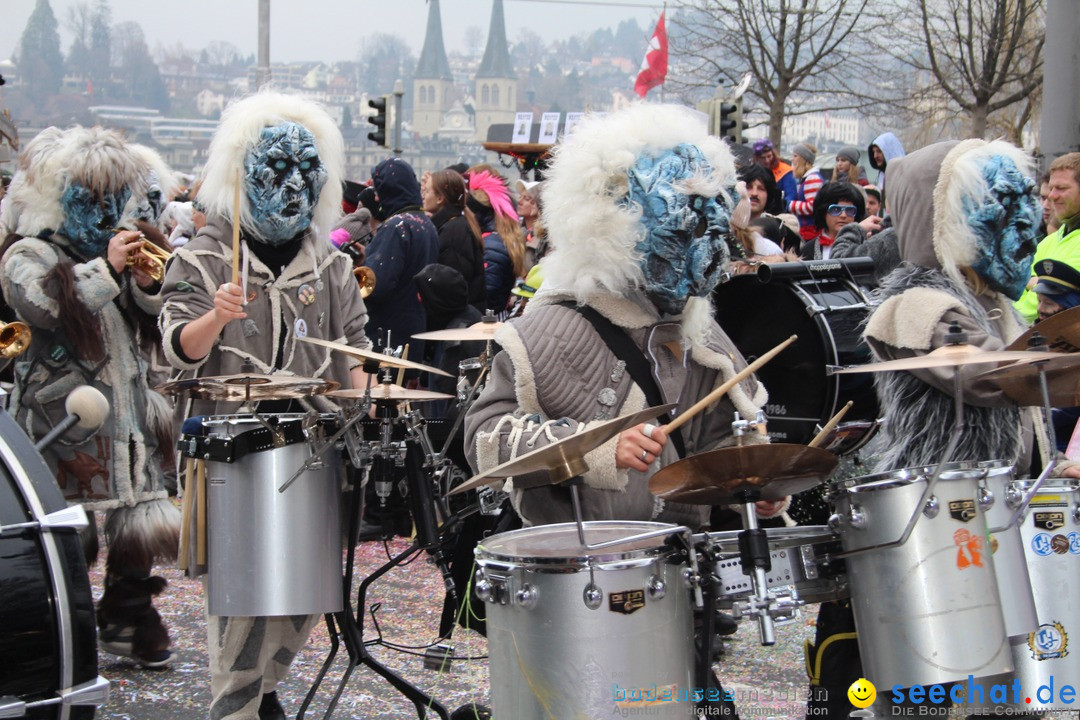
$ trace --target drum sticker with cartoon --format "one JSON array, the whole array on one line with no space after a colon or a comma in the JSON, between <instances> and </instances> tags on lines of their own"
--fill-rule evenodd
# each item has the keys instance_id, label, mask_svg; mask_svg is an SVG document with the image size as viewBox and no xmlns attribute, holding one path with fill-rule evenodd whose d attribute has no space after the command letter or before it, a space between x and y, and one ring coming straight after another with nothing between
<instances>
[{"instance_id":1,"label":"drum sticker with cartoon","mask_svg":"<svg viewBox=\"0 0 1080 720\"><path fill-rule=\"evenodd\" d=\"M1067 656L1068 636L1062 623L1056 622L1041 624L1037 630L1028 634L1028 643L1033 658L1040 661L1050 659L1059 659Z\"/></svg>"},{"instance_id":2,"label":"drum sticker with cartoon","mask_svg":"<svg viewBox=\"0 0 1080 720\"><path fill-rule=\"evenodd\" d=\"M983 567L983 542L981 537L962 528L956 531L953 535L954 542L958 548L956 565L960 570L969 567Z\"/></svg>"}]
</instances>

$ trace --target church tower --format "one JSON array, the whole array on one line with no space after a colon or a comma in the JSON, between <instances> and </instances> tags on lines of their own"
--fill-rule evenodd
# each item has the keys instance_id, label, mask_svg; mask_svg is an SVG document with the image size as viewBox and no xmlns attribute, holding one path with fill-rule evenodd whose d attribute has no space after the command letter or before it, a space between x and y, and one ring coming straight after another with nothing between
<instances>
[{"instance_id":1,"label":"church tower","mask_svg":"<svg viewBox=\"0 0 1080 720\"><path fill-rule=\"evenodd\" d=\"M429 0L429 10L424 45L415 71L413 83L413 130L423 137L433 136L437 131L444 113L453 106L454 94L453 76L448 62L443 39L439 0Z\"/></svg>"},{"instance_id":2,"label":"church tower","mask_svg":"<svg viewBox=\"0 0 1080 720\"><path fill-rule=\"evenodd\" d=\"M475 77L475 121L477 141L482 142L486 140L489 126L498 123L513 124L517 103L516 91L517 87L516 79L511 67L504 18L502 0L494 0L490 26L485 51Z\"/></svg>"}]
</instances>

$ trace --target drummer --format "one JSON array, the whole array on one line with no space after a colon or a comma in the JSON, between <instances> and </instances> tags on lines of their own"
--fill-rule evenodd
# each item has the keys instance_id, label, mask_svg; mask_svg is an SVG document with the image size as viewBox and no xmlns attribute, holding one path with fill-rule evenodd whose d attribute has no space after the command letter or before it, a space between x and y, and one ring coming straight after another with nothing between
<instances>
[{"instance_id":1,"label":"drummer","mask_svg":"<svg viewBox=\"0 0 1080 720\"><path fill-rule=\"evenodd\" d=\"M349 257L334 250L320 230L329 230L340 210L343 167L342 136L323 108L301 98L266 92L238 101L226 110L212 142L199 199L207 213L207 225L172 259L164 282L161 322L165 351L172 365L186 376L214 376L250 372L269 374L278 372L324 378L348 387L363 387L367 377L355 360L297 340L309 336L367 349L370 345L364 333L366 313ZM217 617L206 614L212 693L210 716L216 720L248 720L286 717L275 692L318 617ZM238 167L244 169L240 198L241 243L245 249L246 282L242 288L231 282L234 261L232 237ZM195 413L219 415L237 411L237 403L198 402ZM329 402L316 396L315 404Z\"/></svg>"},{"instance_id":2,"label":"drummer","mask_svg":"<svg viewBox=\"0 0 1080 720\"><path fill-rule=\"evenodd\" d=\"M1005 141L970 140L934 144L889 164L889 198L904 263L881 281L881 303L868 320L864 335L877 360L920 357L950 342L953 330L961 331L967 344L986 351L1001 350L1023 330L1011 302L1020 296L1029 275L1040 211L1034 191L1030 157ZM963 369L947 367L882 374L877 384L885 434L874 472L884 472L942 462L954 423L953 374L960 372L965 416L964 432L950 461L1006 460L1026 475L1032 446L1032 424L1001 390L975 378L986 366L969 366ZM824 603L818 616L816 644L807 648L807 665L814 670L807 717L846 718L854 708L847 701L847 688L862 675L850 604Z\"/></svg>"}]
</instances>

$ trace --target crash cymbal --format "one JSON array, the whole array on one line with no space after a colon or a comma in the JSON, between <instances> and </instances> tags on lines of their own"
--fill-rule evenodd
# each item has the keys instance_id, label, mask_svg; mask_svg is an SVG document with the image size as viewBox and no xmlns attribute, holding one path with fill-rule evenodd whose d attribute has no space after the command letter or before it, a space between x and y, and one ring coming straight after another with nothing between
<instances>
[{"instance_id":1,"label":"crash cymbal","mask_svg":"<svg viewBox=\"0 0 1080 720\"><path fill-rule=\"evenodd\" d=\"M411 369L452 377L451 374L437 368L397 358L377 352L355 348L342 344L316 338L307 337L298 338L300 341L324 347L364 360L373 360L378 361L381 367L386 367Z\"/></svg>"},{"instance_id":2,"label":"crash cymbal","mask_svg":"<svg viewBox=\"0 0 1080 720\"><path fill-rule=\"evenodd\" d=\"M325 394L338 388L340 383L314 378L279 374L271 375L249 373L241 374L182 379L166 383L157 389L164 394L186 396L196 399L223 402L232 402L295 399Z\"/></svg>"},{"instance_id":3,"label":"crash cymbal","mask_svg":"<svg viewBox=\"0 0 1080 720\"><path fill-rule=\"evenodd\" d=\"M1044 320L1039 321L1008 346L1006 350L1027 350L1030 337L1037 332L1045 338L1052 352L1080 352L1080 306L1059 312Z\"/></svg>"},{"instance_id":4,"label":"crash cymbal","mask_svg":"<svg viewBox=\"0 0 1080 720\"><path fill-rule=\"evenodd\" d=\"M1080 406L1080 353L1047 353L1043 352L1044 361L1030 360L981 373L978 377L988 380L1002 390L1006 396L1023 406L1043 406L1043 397L1040 389L1039 372L1039 365L1045 366L1050 407L1073 407Z\"/></svg>"},{"instance_id":5,"label":"crash cymbal","mask_svg":"<svg viewBox=\"0 0 1080 720\"><path fill-rule=\"evenodd\" d=\"M501 322L478 322L465 328L440 330L421 333L411 336L417 339L441 341L487 341L492 340L495 332L505 324Z\"/></svg>"},{"instance_id":6,"label":"crash cymbal","mask_svg":"<svg viewBox=\"0 0 1080 720\"><path fill-rule=\"evenodd\" d=\"M669 404L650 408L602 422L598 425L540 448L474 476L448 494L453 495L509 478L514 476L516 489L534 487L544 484L557 484L589 470L583 459L587 453L623 431L656 418L672 409L674 405ZM525 484L519 476L547 469L550 473L546 479Z\"/></svg>"},{"instance_id":7,"label":"crash cymbal","mask_svg":"<svg viewBox=\"0 0 1080 720\"><path fill-rule=\"evenodd\" d=\"M848 374L912 370L975 364L1011 362L1030 359L1033 353L1026 351L984 351L970 345L961 344L940 347L925 355L853 366L830 366L827 371L831 374Z\"/></svg>"},{"instance_id":8,"label":"crash cymbal","mask_svg":"<svg viewBox=\"0 0 1080 720\"><path fill-rule=\"evenodd\" d=\"M713 505L743 502L736 495L739 491L757 489L764 500L778 500L821 484L837 465L839 458L831 452L803 445L773 443L723 448L688 457L659 470L649 480L650 491L661 499L691 504Z\"/></svg>"},{"instance_id":9,"label":"crash cymbal","mask_svg":"<svg viewBox=\"0 0 1080 720\"><path fill-rule=\"evenodd\" d=\"M371 400L384 401L406 402L404 401L420 402L447 399L453 399L453 395L437 392L405 388L401 386L383 383L371 388ZM347 399L363 399L367 391L362 388L336 390L326 394L331 397Z\"/></svg>"}]
</instances>

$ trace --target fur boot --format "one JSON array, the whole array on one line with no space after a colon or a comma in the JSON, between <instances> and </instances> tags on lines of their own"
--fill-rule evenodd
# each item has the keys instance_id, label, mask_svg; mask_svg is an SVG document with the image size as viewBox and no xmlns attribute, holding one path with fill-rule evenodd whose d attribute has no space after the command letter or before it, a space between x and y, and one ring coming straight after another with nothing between
<instances>
[{"instance_id":1,"label":"fur boot","mask_svg":"<svg viewBox=\"0 0 1080 720\"><path fill-rule=\"evenodd\" d=\"M99 628L99 642L102 649L114 654L134 659L145 667L163 667L171 661L170 638L159 614L152 604L152 598L160 594L168 584L164 578L153 576L141 578L107 576L105 583L105 592L97 607L97 620Z\"/></svg>"}]
</instances>

